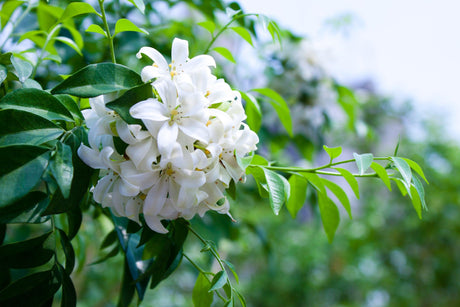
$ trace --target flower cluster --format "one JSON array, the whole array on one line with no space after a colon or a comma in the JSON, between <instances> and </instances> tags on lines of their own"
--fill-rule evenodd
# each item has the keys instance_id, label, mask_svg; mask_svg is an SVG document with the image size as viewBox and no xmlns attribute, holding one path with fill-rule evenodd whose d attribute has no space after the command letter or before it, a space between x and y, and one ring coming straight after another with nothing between
<instances>
[{"instance_id":1,"label":"flower cluster","mask_svg":"<svg viewBox=\"0 0 460 307\"><path fill-rule=\"evenodd\" d=\"M224 195L232 180L236 183L242 179L244 171L237 160L255 149L259 137L242 121L246 118L239 91L233 91L223 79L217 79L211 72L210 67L215 67L215 60L210 55L199 55L189 60L187 41L175 38L172 43L171 64L154 48L142 47L136 57L145 55L153 60L153 64L143 68L141 75L143 82L151 82L153 97L137 103L130 108L130 116L142 121L143 125L128 124L115 112L107 108L105 104L114 98L106 95L90 99L91 109L83 111L89 131L89 147L82 144L78 152L82 160L92 168L100 169L102 176L93 190L94 200L106 207L110 207L115 215L127 217L137 222L141 213L150 229L163 233L168 232L160 220L180 218L190 219L196 214L203 215L208 209L229 215L229 204ZM115 142L124 142L125 152L117 152Z\"/></svg>"}]
</instances>

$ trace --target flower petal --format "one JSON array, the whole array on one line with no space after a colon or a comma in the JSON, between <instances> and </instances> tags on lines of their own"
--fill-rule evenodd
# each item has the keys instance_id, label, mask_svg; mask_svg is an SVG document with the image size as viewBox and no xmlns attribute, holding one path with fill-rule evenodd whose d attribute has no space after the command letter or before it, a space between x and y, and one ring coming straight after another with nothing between
<instances>
[{"instance_id":1,"label":"flower petal","mask_svg":"<svg viewBox=\"0 0 460 307\"><path fill-rule=\"evenodd\" d=\"M209 140L209 133L207 128L206 125L192 118L183 118L181 121L181 125L179 125L180 130L185 134L197 140L207 143Z\"/></svg>"},{"instance_id":2,"label":"flower petal","mask_svg":"<svg viewBox=\"0 0 460 307\"><path fill-rule=\"evenodd\" d=\"M191 71L198 69L202 67L210 67L208 66L216 67L216 63L213 57L209 55L198 55L193 58L186 63L185 68L186 70Z\"/></svg>"},{"instance_id":3,"label":"flower petal","mask_svg":"<svg viewBox=\"0 0 460 307\"><path fill-rule=\"evenodd\" d=\"M144 213L144 218L146 222L149 227L150 228L156 232L164 234L168 233L168 230L162 225L161 220L158 216L155 216L147 214Z\"/></svg>"},{"instance_id":4,"label":"flower petal","mask_svg":"<svg viewBox=\"0 0 460 307\"><path fill-rule=\"evenodd\" d=\"M171 56L173 65L177 65L184 64L188 58L189 54L188 47L188 41L176 38L173 40L172 47Z\"/></svg>"},{"instance_id":5,"label":"flower petal","mask_svg":"<svg viewBox=\"0 0 460 307\"><path fill-rule=\"evenodd\" d=\"M157 141L158 145L158 148L161 155L168 159L169 158L172 151L176 142L178 134L178 125L175 123L170 124L169 122L165 122L162 127L161 127L159 132Z\"/></svg>"},{"instance_id":6,"label":"flower petal","mask_svg":"<svg viewBox=\"0 0 460 307\"><path fill-rule=\"evenodd\" d=\"M149 215L154 216L158 214L162 209L165 203L168 190L168 185L163 178L163 180L161 180L150 189L144 201L143 211L144 215Z\"/></svg>"},{"instance_id":7,"label":"flower petal","mask_svg":"<svg viewBox=\"0 0 460 307\"><path fill-rule=\"evenodd\" d=\"M130 113L134 118L143 119L147 119L155 121L164 121L169 119L169 114L168 110L164 104L153 98L149 98L149 99L139 102L134 105L130 108Z\"/></svg>"},{"instance_id":8,"label":"flower petal","mask_svg":"<svg viewBox=\"0 0 460 307\"><path fill-rule=\"evenodd\" d=\"M168 70L168 64L162 54L155 49L150 47L142 47L136 55L140 60L142 54L144 54L150 58L154 61L154 63L158 65L160 69L164 69Z\"/></svg>"}]
</instances>

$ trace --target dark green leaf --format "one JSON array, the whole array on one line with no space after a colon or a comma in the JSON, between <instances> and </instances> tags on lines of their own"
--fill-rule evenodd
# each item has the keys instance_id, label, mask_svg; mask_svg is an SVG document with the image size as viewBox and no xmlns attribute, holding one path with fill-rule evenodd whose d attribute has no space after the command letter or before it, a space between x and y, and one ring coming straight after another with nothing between
<instances>
[{"instance_id":1,"label":"dark green leaf","mask_svg":"<svg viewBox=\"0 0 460 307\"><path fill-rule=\"evenodd\" d=\"M237 63L236 62L232 53L227 48L223 47L216 47L212 49L212 50L218 53L228 60L233 63Z\"/></svg>"},{"instance_id":2,"label":"dark green leaf","mask_svg":"<svg viewBox=\"0 0 460 307\"><path fill-rule=\"evenodd\" d=\"M18 145L39 145L58 138L64 131L64 130L52 122L44 118L31 113L12 109L7 109L3 110L0 110L0 147Z\"/></svg>"},{"instance_id":3,"label":"dark green leaf","mask_svg":"<svg viewBox=\"0 0 460 307\"><path fill-rule=\"evenodd\" d=\"M329 156L331 160L331 161L336 158L340 156L342 152L342 147L329 147L325 145L323 147L325 151L326 151Z\"/></svg>"},{"instance_id":4,"label":"dark green leaf","mask_svg":"<svg viewBox=\"0 0 460 307\"><path fill-rule=\"evenodd\" d=\"M269 101L277 113L280 120L286 130L291 137L293 136L292 125L292 121L289 108L286 102L278 93L273 90L269 88L260 88L251 90L261 94L269 98Z\"/></svg>"},{"instance_id":5,"label":"dark green leaf","mask_svg":"<svg viewBox=\"0 0 460 307\"><path fill-rule=\"evenodd\" d=\"M411 185L412 174L411 169L409 165L404 159L397 157L393 157L390 159L394 162L395 166L398 170L402 176L408 187L409 186Z\"/></svg>"},{"instance_id":6,"label":"dark green leaf","mask_svg":"<svg viewBox=\"0 0 460 307\"><path fill-rule=\"evenodd\" d=\"M21 83L28 79L31 74L33 70L33 67L31 63L27 61L21 59L17 57L13 56L12 58L11 56L11 62L16 72L17 73L15 73Z\"/></svg>"},{"instance_id":7,"label":"dark green leaf","mask_svg":"<svg viewBox=\"0 0 460 307\"><path fill-rule=\"evenodd\" d=\"M110 246L116 242L117 242L117 238L118 239L116 230L115 229L108 233L104 239L101 244L100 249L105 249L105 248Z\"/></svg>"},{"instance_id":8,"label":"dark green leaf","mask_svg":"<svg viewBox=\"0 0 460 307\"><path fill-rule=\"evenodd\" d=\"M289 199L287 203L287 208L293 218L297 216L298 211L302 208L306 200L307 194L307 190L308 182L305 177L298 174L294 174L289 178L290 190L290 195Z\"/></svg>"},{"instance_id":9,"label":"dark green leaf","mask_svg":"<svg viewBox=\"0 0 460 307\"><path fill-rule=\"evenodd\" d=\"M34 191L29 193L25 196L19 200L8 206L4 207L0 207L0 223L40 223L44 222L49 219L40 215L45 209L48 203L48 199L46 199L46 194L38 191Z\"/></svg>"},{"instance_id":10,"label":"dark green leaf","mask_svg":"<svg viewBox=\"0 0 460 307\"><path fill-rule=\"evenodd\" d=\"M141 78L137 73L126 67L118 64L108 63L102 63L100 64L94 64L86 66L72 75L52 89L52 94L67 94L83 98L93 97L117 91L130 89L143 84Z\"/></svg>"},{"instance_id":11,"label":"dark green leaf","mask_svg":"<svg viewBox=\"0 0 460 307\"><path fill-rule=\"evenodd\" d=\"M216 273L211 282L211 286L208 292L211 292L220 289L226 284L227 284L228 278L227 274L225 270L223 270Z\"/></svg>"},{"instance_id":12,"label":"dark green leaf","mask_svg":"<svg viewBox=\"0 0 460 307\"><path fill-rule=\"evenodd\" d=\"M359 172L360 175L363 175L371 165L373 161L373 156L371 153L361 154L362 155L354 153L353 153Z\"/></svg>"},{"instance_id":13,"label":"dark green leaf","mask_svg":"<svg viewBox=\"0 0 460 307\"><path fill-rule=\"evenodd\" d=\"M96 11L90 4L82 2L71 2L65 9L60 18L61 21L63 21L79 15L86 14L96 14L100 16Z\"/></svg>"},{"instance_id":14,"label":"dark green leaf","mask_svg":"<svg viewBox=\"0 0 460 307\"><path fill-rule=\"evenodd\" d=\"M345 179L348 183L352 189L357 198L359 199L359 188L358 183L356 179L352 174L352 173L345 169L341 168L335 168Z\"/></svg>"},{"instance_id":15,"label":"dark green leaf","mask_svg":"<svg viewBox=\"0 0 460 307\"><path fill-rule=\"evenodd\" d=\"M270 204L273 211L277 216L282 207L282 206L288 197L289 191L286 191L285 183L282 176L273 171L263 168L266 179L269 195Z\"/></svg>"},{"instance_id":16,"label":"dark green leaf","mask_svg":"<svg viewBox=\"0 0 460 307\"><path fill-rule=\"evenodd\" d=\"M153 92L151 84L144 84L133 88L127 91L120 97L106 104L106 107L113 110L117 112L123 120L129 124L138 124L143 126L142 120L133 118L130 114L129 111L132 106L139 102L153 97Z\"/></svg>"},{"instance_id":17,"label":"dark green leaf","mask_svg":"<svg viewBox=\"0 0 460 307\"><path fill-rule=\"evenodd\" d=\"M130 270L127 262L125 258L124 265L124 267L122 280L118 303L116 307L129 307L133 299L135 291L134 281L131 276Z\"/></svg>"},{"instance_id":18,"label":"dark green leaf","mask_svg":"<svg viewBox=\"0 0 460 307\"><path fill-rule=\"evenodd\" d=\"M21 268L30 268L42 265L48 262L54 254L52 243L49 242L54 238L49 236L53 233L52 231L38 237L23 241L0 246L0 263L6 267L18 269Z\"/></svg>"},{"instance_id":19,"label":"dark green leaf","mask_svg":"<svg viewBox=\"0 0 460 307\"><path fill-rule=\"evenodd\" d=\"M67 266L65 270L58 262L57 264L57 268L55 271L55 273L59 281L62 285L62 292L61 307L75 307L77 303L77 300L76 291L72 281L70 277L70 273L67 270Z\"/></svg>"},{"instance_id":20,"label":"dark green leaf","mask_svg":"<svg viewBox=\"0 0 460 307\"><path fill-rule=\"evenodd\" d=\"M143 33L148 35L149 33L144 29L138 27L133 23L129 20L124 18L121 18L116 22L114 36L118 34L118 33L130 31L133 32L138 32Z\"/></svg>"},{"instance_id":21,"label":"dark green leaf","mask_svg":"<svg viewBox=\"0 0 460 307\"><path fill-rule=\"evenodd\" d=\"M75 207L70 210L66 212L67 219L68 225L68 233L67 233L69 240L72 240L75 236L77 234L82 222L82 213L79 207Z\"/></svg>"},{"instance_id":22,"label":"dark green leaf","mask_svg":"<svg viewBox=\"0 0 460 307\"><path fill-rule=\"evenodd\" d=\"M209 292L210 287L210 283L206 276L204 274L200 273L199 274L195 283L192 294L192 300L195 307L210 307L212 304L213 300L213 296L214 296L212 292Z\"/></svg>"},{"instance_id":23,"label":"dark green leaf","mask_svg":"<svg viewBox=\"0 0 460 307\"><path fill-rule=\"evenodd\" d=\"M59 288L60 285L56 277L52 271L43 271L45 272L40 272L29 275L14 282L0 292L0 306L42 306L42 304L52 298Z\"/></svg>"},{"instance_id":24,"label":"dark green leaf","mask_svg":"<svg viewBox=\"0 0 460 307\"><path fill-rule=\"evenodd\" d=\"M64 272L69 275L71 274L74 268L75 264L75 253L72 245L69 239L64 231L58 228L59 233L60 241L65 257L65 268Z\"/></svg>"},{"instance_id":25,"label":"dark green leaf","mask_svg":"<svg viewBox=\"0 0 460 307\"><path fill-rule=\"evenodd\" d=\"M387 172L385 168L379 164L375 162L372 162L371 167L377 174L387 187L391 192L391 183Z\"/></svg>"},{"instance_id":26,"label":"dark green leaf","mask_svg":"<svg viewBox=\"0 0 460 307\"><path fill-rule=\"evenodd\" d=\"M221 260L225 263L225 264L231 271L233 275L234 276L237 283L239 283L239 278L236 272L234 265L228 261L224 259Z\"/></svg>"},{"instance_id":27,"label":"dark green leaf","mask_svg":"<svg viewBox=\"0 0 460 307\"><path fill-rule=\"evenodd\" d=\"M56 120L73 121L71 113L52 95L44 91L31 88L19 89L9 93L0 100L0 108L7 109L14 109L23 111L33 113L49 120Z\"/></svg>"},{"instance_id":28,"label":"dark green leaf","mask_svg":"<svg viewBox=\"0 0 460 307\"><path fill-rule=\"evenodd\" d=\"M7 68L3 65L0 64L0 84L3 83L4 80L6 80L8 71L7 72Z\"/></svg>"},{"instance_id":29,"label":"dark green leaf","mask_svg":"<svg viewBox=\"0 0 460 307\"><path fill-rule=\"evenodd\" d=\"M74 174L72 159L72 149L67 145L57 141L55 154L51 158L49 167L53 175L56 180L63 195L65 199L69 198L72 181Z\"/></svg>"},{"instance_id":30,"label":"dark green leaf","mask_svg":"<svg viewBox=\"0 0 460 307\"><path fill-rule=\"evenodd\" d=\"M321 180L326 187L333 193L342 204L343 206L346 210L349 215L349 216L351 220L352 218L351 208L349 200L346 194L340 186L333 182L323 178L321 178Z\"/></svg>"},{"instance_id":31,"label":"dark green leaf","mask_svg":"<svg viewBox=\"0 0 460 307\"><path fill-rule=\"evenodd\" d=\"M72 97L68 95L55 95L55 99L56 97L67 109L72 115L74 119L74 120L81 119L79 120L84 120L84 118L78 106Z\"/></svg>"},{"instance_id":32,"label":"dark green leaf","mask_svg":"<svg viewBox=\"0 0 460 307\"><path fill-rule=\"evenodd\" d=\"M3 243L5 238L7 227L6 223L0 223L0 247ZM0 284L0 288L1 290L1 286Z\"/></svg>"},{"instance_id":33,"label":"dark green leaf","mask_svg":"<svg viewBox=\"0 0 460 307\"><path fill-rule=\"evenodd\" d=\"M39 182L43 173L48 165L49 159L49 152L42 148L34 146L11 146L9 147L0 147L0 161L3 161L0 170L0 192L0 207L6 206L20 199L32 190Z\"/></svg>"},{"instance_id":34,"label":"dark green leaf","mask_svg":"<svg viewBox=\"0 0 460 307\"><path fill-rule=\"evenodd\" d=\"M318 192L318 200L321 217L325 231L327 235L329 242L332 243L334 237L340 221L340 215L338 209L334 203L323 193Z\"/></svg>"}]
</instances>

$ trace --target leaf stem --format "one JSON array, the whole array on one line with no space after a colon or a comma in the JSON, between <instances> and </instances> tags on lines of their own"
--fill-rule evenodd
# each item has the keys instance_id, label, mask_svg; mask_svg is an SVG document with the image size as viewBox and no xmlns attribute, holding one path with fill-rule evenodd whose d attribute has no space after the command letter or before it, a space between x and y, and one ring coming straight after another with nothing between
<instances>
[{"instance_id":1,"label":"leaf stem","mask_svg":"<svg viewBox=\"0 0 460 307\"><path fill-rule=\"evenodd\" d=\"M113 36L111 36L109 26L107 20L105 11L104 6L104 0L98 0L101 11L102 19L105 29L107 36L108 41L109 39L109 46L111 57L112 62L115 64L116 64L116 60L115 56L113 40Z\"/></svg>"},{"instance_id":2,"label":"leaf stem","mask_svg":"<svg viewBox=\"0 0 460 307\"><path fill-rule=\"evenodd\" d=\"M38 57L37 62L33 69L31 76L32 80L35 77L37 70L43 60L46 49L47 48L49 43L54 39L54 37L59 30L61 29L62 25L60 24L56 24L52 29L50 33L48 34L45 42L42 48Z\"/></svg>"}]
</instances>

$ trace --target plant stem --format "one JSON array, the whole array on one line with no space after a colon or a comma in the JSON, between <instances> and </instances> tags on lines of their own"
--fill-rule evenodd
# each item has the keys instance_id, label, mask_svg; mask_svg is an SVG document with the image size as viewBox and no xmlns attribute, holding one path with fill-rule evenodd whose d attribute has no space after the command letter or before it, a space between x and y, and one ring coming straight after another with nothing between
<instances>
[{"instance_id":1,"label":"plant stem","mask_svg":"<svg viewBox=\"0 0 460 307\"><path fill-rule=\"evenodd\" d=\"M56 24L47 36L46 40L42 48L38 57L37 62L33 69L31 76L31 78L32 80L35 76L38 68L43 60L45 53L46 49L48 45L54 38L55 34L59 32L59 31L62 26L61 24Z\"/></svg>"},{"instance_id":2,"label":"plant stem","mask_svg":"<svg viewBox=\"0 0 460 307\"><path fill-rule=\"evenodd\" d=\"M116 65L116 61L114 49L113 38L110 33L109 25L108 24L104 7L104 0L99 0L99 4L101 11L101 16L105 29L107 36L108 41L109 39L109 46L111 57L112 62Z\"/></svg>"},{"instance_id":3,"label":"plant stem","mask_svg":"<svg viewBox=\"0 0 460 307\"><path fill-rule=\"evenodd\" d=\"M190 258L184 253L183 254L183 255L195 268L196 269L201 273L205 275L210 274L210 272L207 272L205 271Z\"/></svg>"}]
</instances>

